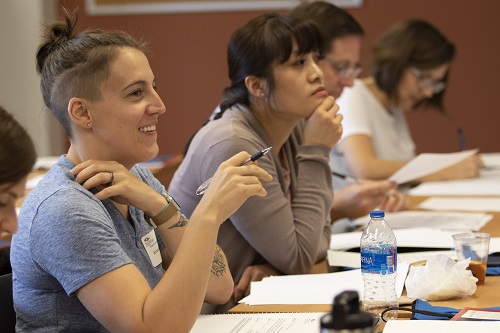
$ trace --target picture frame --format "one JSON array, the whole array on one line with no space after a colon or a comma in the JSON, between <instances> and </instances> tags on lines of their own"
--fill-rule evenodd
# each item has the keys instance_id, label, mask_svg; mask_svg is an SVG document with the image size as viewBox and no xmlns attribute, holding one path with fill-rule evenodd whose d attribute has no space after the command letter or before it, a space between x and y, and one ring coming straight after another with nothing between
<instances>
[{"instance_id":1,"label":"picture frame","mask_svg":"<svg viewBox=\"0 0 500 333\"><path fill-rule=\"evenodd\" d=\"M283 10L292 8L302 2L298 0L248 0L240 1L222 0L216 1L206 0L190 1L168 0L86 0L86 9L89 15L119 15L142 14L182 13L209 12L235 11L258 10ZM361 7L364 0L330 0L330 2L340 7L349 8Z\"/></svg>"}]
</instances>

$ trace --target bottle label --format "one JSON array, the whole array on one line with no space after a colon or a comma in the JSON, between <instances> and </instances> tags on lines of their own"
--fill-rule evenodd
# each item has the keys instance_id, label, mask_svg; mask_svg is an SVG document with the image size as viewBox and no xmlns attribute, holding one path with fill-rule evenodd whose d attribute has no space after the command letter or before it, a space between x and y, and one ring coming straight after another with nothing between
<instances>
[{"instance_id":1,"label":"bottle label","mask_svg":"<svg viewBox=\"0 0 500 333\"><path fill-rule=\"evenodd\" d=\"M379 247L372 247L362 248L361 253L361 269L362 273L373 273L385 275L386 274L393 274L397 269L397 248L393 246L389 246L383 247L377 246Z\"/></svg>"}]
</instances>

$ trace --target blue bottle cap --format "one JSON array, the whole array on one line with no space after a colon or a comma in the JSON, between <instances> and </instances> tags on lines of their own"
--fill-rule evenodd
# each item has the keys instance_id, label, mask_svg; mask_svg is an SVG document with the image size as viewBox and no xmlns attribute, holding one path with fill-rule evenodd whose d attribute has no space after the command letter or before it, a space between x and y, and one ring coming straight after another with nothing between
<instances>
[{"instance_id":1,"label":"blue bottle cap","mask_svg":"<svg viewBox=\"0 0 500 333\"><path fill-rule=\"evenodd\" d=\"M374 210L370 212L370 217L373 218L383 218L385 216L385 212L382 210Z\"/></svg>"}]
</instances>

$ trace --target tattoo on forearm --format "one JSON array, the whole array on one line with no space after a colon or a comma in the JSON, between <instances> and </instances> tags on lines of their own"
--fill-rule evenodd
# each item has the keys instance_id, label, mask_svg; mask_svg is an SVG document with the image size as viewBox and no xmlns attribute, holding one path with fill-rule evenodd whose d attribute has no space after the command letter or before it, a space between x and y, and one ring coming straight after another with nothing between
<instances>
[{"instance_id":1,"label":"tattoo on forearm","mask_svg":"<svg viewBox=\"0 0 500 333\"><path fill-rule=\"evenodd\" d=\"M180 218L178 222L169 227L168 229L172 229L180 227L183 227L187 225L188 221L188 219L182 214L180 214Z\"/></svg>"},{"instance_id":2,"label":"tattoo on forearm","mask_svg":"<svg viewBox=\"0 0 500 333\"><path fill-rule=\"evenodd\" d=\"M211 272L216 276L222 276L226 271L226 267L223 253L220 247L216 246L215 254L214 257L212 265Z\"/></svg>"}]
</instances>

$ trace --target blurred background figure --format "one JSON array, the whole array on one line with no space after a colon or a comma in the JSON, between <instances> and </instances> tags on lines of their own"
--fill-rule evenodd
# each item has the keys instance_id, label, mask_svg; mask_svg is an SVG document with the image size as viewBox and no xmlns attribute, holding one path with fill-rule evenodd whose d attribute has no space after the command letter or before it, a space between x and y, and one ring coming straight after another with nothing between
<instances>
[{"instance_id":1,"label":"blurred background figure","mask_svg":"<svg viewBox=\"0 0 500 333\"><path fill-rule=\"evenodd\" d=\"M451 63L455 56L455 46L433 26L426 21L413 19L399 22L388 29L374 44L371 55L371 76L356 80L351 88L347 89L338 101L340 107L345 114L343 136L332 159L333 169L344 172L358 178L375 179L386 179L416 155L416 147L408 127L405 113L417 109L430 109L445 113L443 99L448 79ZM483 164L477 155L467 159L441 171L417 180L416 182L438 180L476 177Z\"/></svg>"},{"instance_id":2,"label":"blurred background figure","mask_svg":"<svg viewBox=\"0 0 500 333\"><path fill-rule=\"evenodd\" d=\"M24 196L28 175L32 169L36 161L36 152L32 140L23 127L15 120L13 116L0 106L0 230L1 238L9 240L12 234L16 232L18 227L17 219L16 204L20 198ZM0 250L0 275L11 272L9 256L10 248L6 242L6 246Z\"/></svg>"},{"instance_id":3,"label":"blurred background figure","mask_svg":"<svg viewBox=\"0 0 500 333\"><path fill-rule=\"evenodd\" d=\"M360 54L364 35L364 31L360 24L346 11L328 2L322 1L316 1L298 6L291 10L290 15L306 20L310 20L317 24L324 38L324 58L321 62L326 90L332 97L340 98L345 87L351 87L362 70L360 63ZM375 181L365 180L355 183L349 180L350 177L344 178L333 176L333 181L335 193L331 212L332 220L337 221L333 226L334 233L351 229L347 220L338 221L344 218L351 219L366 215L375 208L379 208L389 212L408 208L408 201L406 196L396 190L395 184L385 180ZM337 150L336 145L331 152L330 161L334 159ZM337 170L332 164L332 171L342 174L346 170Z\"/></svg>"}]
</instances>

